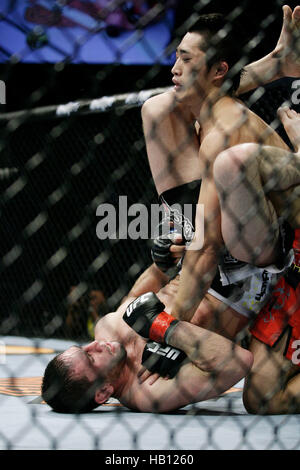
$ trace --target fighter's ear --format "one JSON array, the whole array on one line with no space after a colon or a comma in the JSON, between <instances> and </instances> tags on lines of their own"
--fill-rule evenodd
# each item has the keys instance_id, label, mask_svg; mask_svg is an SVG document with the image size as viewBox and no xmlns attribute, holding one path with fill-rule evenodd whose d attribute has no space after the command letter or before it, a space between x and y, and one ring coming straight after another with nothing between
<instances>
[{"instance_id":1,"label":"fighter's ear","mask_svg":"<svg viewBox=\"0 0 300 470\"><path fill-rule=\"evenodd\" d=\"M107 383L103 385L96 390L94 398L97 404L98 403L100 405L104 403L112 396L114 389L112 385Z\"/></svg>"},{"instance_id":2,"label":"fighter's ear","mask_svg":"<svg viewBox=\"0 0 300 470\"><path fill-rule=\"evenodd\" d=\"M217 65L216 67L214 79L223 79L227 73L229 69L228 63L225 61L220 61Z\"/></svg>"}]
</instances>

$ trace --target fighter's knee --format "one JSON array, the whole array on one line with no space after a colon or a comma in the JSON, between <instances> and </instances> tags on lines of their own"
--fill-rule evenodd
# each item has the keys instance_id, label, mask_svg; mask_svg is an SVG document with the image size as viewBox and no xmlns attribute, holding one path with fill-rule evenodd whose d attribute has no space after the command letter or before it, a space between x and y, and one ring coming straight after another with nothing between
<instances>
[{"instance_id":1,"label":"fighter's knee","mask_svg":"<svg viewBox=\"0 0 300 470\"><path fill-rule=\"evenodd\" d=\"M251 351L247 350L242 348L243 352L243 359L245 366L245 367L247 374L250 372L253 365L254 359L254 357Z\"/></svg>"},{"instance_id":2,"label":"fighter's knee","mask_svg":"<svg viewBox=\"0 0 300 470\"><path fill-rule=\"evenodd\" d=\"M249 351L243 348L239 347L234 350L234 353L236 362L236 366L237 372L238 370L240 374L240 378L246 377L250 372L253 364L253 354Z\"/></svg>"},{"instance_id":3,"label":"fighter's knee","mask_svg":"<svg viewBox=\"0 0 300 470\"><path fill-rule=\"evenodd\" d=\"M249 143L234 146L221 152L217 157L214 163L213 172L216 183L220 183L223 185L229 182L232 182L234 177L239 175L245 171L245 167L249 161L253 158L259 147L255 144Z\"/></svg>"}]
</instances>

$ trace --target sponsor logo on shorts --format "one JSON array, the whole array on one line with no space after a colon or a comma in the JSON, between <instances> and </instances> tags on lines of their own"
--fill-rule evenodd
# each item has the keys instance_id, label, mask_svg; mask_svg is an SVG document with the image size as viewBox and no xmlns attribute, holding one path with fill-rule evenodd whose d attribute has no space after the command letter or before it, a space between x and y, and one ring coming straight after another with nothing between
<instances>
[{"instance_id":1,"label":"sponsor logo on shorts","mask_svg":"<svg viewBox=\"0 0 300 470\"><path fill-rule=\"evenodd\" d=\"M292 271L300 274L300 266L299 266L294 263L293 263L290 268L291 268Z\"/></svg>"},{"instance_id":2,"label":"sponsor logo on shorts","mask_svg":"<svg viewBox=\"0 0 300 470\"><path fill-rule=\"evenodd\" d=\"M273 291L273 295L276 295L276 300L272 306L273 309L279 310L283 308L287 300L289 299L290 295L290 291L283 288L278 287Z\"/></svg>"},{"instance_id":3,"label":"sponsor logo on shorts","mask_svg":"<svg viewBox=\"0 0 300 470\"><path fill-rule=\"evenodd\" d=\"M260 293L257 293L255 297L256 300L259 301L263 298L266 293L269 283L270 279L270 275L265 269L262 274L262 287Z\"/></svg>"},{"instance_id":4,"label":"sponsor logo on shorts","mask_svg":"<svg viewBox=\"0 0 300 470\"><path fill-rule=\"evenodd\" d=\"M263 320L265 322L263 323L268 323L274 320L274 316L272 314L270 310L269 312L267 312ZM269 315L269 318L266 316Z\"/></svg>"}]
</instances>

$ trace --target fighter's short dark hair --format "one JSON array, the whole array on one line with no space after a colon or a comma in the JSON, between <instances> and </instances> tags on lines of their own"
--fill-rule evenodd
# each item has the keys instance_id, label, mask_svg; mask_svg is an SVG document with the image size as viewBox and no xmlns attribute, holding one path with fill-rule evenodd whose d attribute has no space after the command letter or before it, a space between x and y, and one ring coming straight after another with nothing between
<instances>
[{"instance_id":1,"label":"fighter's short dark hair","mask_svg":"<svg viewBox=\"0 0 300 470\"><path fill-rule=\"evenodd\" d=\"M231 94L239 88L241 76L243 72L243 67L238 65L242 57L243 53L241 31L220 13L214 13L198 16L188 27L188 32L201 34L202 38L201 46L201 50L206 53L206 63L209 68L217 62L222 61L228 62L229 70L225 79L232 81L228 86L227 93Z\"/></svg>"},{"instance_id":2,"label":"fighter's short dark hair","mask_svg":"<svg viewBox=\"0 0 300 470\"><path fill-rule=\"evenodd\" d=\"M92 383L85 377L78 379L72 374L68 363L61 358L61 353L49 362L45 370L42 385L42 397L47 404L52 407L54 411L62 413L83 413L91 411L100 405L94 400L95 387L100 385L101 377L97 383Z\"/></svg>"}]
</instances>

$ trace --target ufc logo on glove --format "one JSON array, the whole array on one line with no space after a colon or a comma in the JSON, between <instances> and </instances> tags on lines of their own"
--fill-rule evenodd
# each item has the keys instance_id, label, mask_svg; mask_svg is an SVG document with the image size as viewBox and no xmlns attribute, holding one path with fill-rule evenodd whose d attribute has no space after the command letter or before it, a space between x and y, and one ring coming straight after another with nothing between
<instances>
[{"instance_id":1,"label":"ufc logo on glove","mask_svg":"<svg viewBox=\"0 0 300 470\"><path fill-rule=\"evenodd\" d=\"M169 347L171 346L164 347L163 348L161 344L154 342L152 343L148 343L148 351L162 356L175 361L179 355L181 351L175 348Z\"/></svg>"},{"instance_id":2,"label":"ufc logo on glove","mask_svg":"<svg viewBox=\"0 0 300 470\"><path fill-rule=\"evenodd\" d=\"M150 292L145 294L144 294L139 297L134 301L127 307L126 312L127 317L131 317L130 316L136 307L142 304L148 300L152 295L152 293Z\"/></svg>"}]
</instances>

